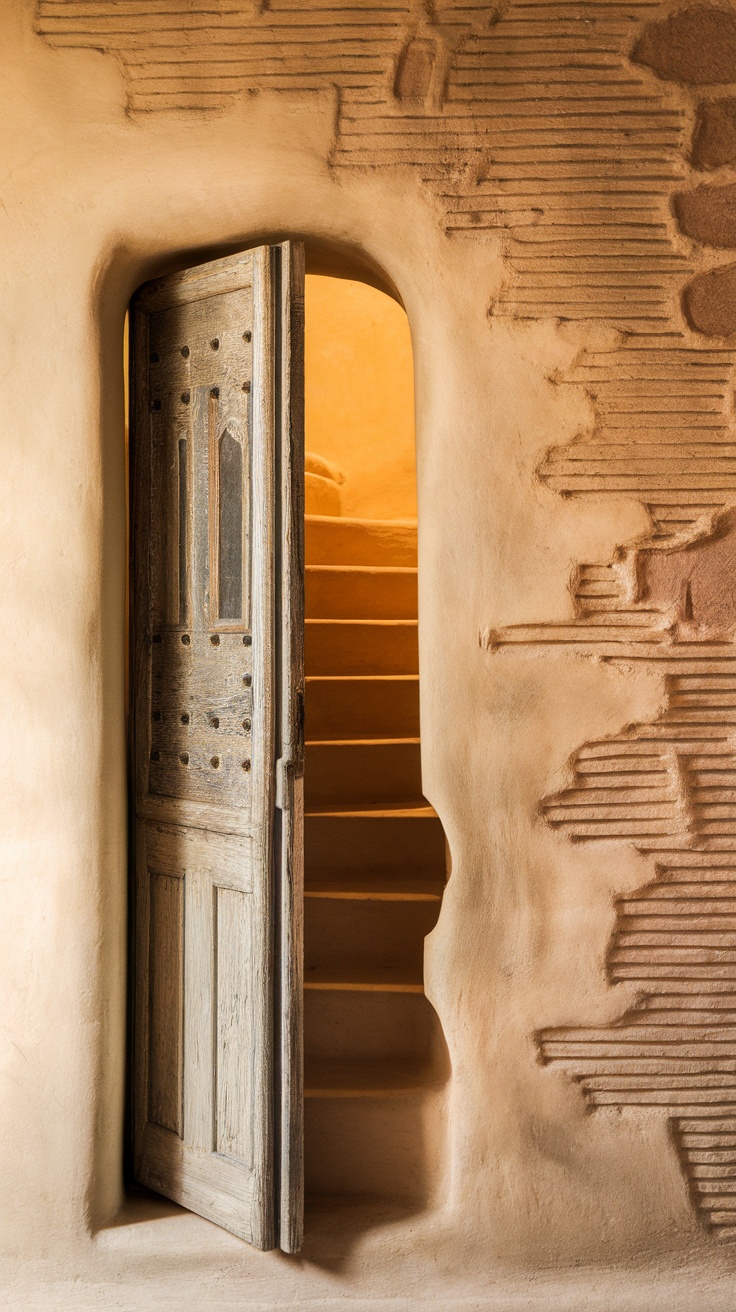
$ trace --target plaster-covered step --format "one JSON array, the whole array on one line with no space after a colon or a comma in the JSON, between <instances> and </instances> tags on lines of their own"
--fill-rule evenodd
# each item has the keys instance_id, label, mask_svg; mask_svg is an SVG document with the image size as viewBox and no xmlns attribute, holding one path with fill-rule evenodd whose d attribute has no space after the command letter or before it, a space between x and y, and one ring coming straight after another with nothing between
<instances>
[{"instance_id":1,"label":"plaster-covered step","mask_svg":"<svg viewBox=\"0 0 736 1312\"><path fill-rule=\"evenodd\" d=\"M353 518L307 515L305 519L305 555L307 565L337 563L379 566L415 566L417 553L417 521L366 520Z\"/></svg>"},{"instance_id":2,"label":"plaster-covered step","mask_svg":"<svg viewBox=\"0 0 736 1312\"><path fill-rule=\"evenodd\" d=\"M397 871L353 871L347 863L342 871L329 873L312 871L305 881L304 897L313 898L341 897L347 899L367 899L393 901L407 901L416 900L440 903L445 884L444 872L426 875L424 871L409 871L404 874Z\"/></svg>"},{"instance_id":3,"label":"plaster-covered step","mask_svg":"<svg viewBox=\"0 0 736 1312\"><path fill-rule=\"evenodd\" d=\"M335 564L328 565L307 566L305 573L305 603L306 615L311 618L342 618L417 619L417 571L407 567L375 567Z\"/></svg>"},{"instance_id":4,"label":"plaster-covered step","mask_svg":"<svg viewBox=\"0 0 736 1312\"><path fill-rule=\"evenodd\" d=\"M334 962L316 962L304 967L304 990L347 992L373 991L377 993L414 993L423 994L422 971L418 970L415 963L388 964L379 970L374 964L365 966L352 960L338 964Z\"/></svg>"},{"instance_id":5,"label":"plaster-covered step","mask_svg":"<svg viewBox=\"0 0 736 1312\"><path fill-rule=\"evenodd\" d=\"M398 881L435 879L444 884L446 865L446 854L444 833L439 819L429 806L413 808L360 809L306 814L305 820L305 871L307 883L318 883L324 878L339 879L350 874L351 879L369 879L375 875L385 881L395 876Z\"/></svg>"},{"instance_id":6,"label":"plaster-covered step","mask_svg":"<svg viewBox=\"0 0 736 1312\"><path fill-rule=\"evenodd\" d=\"M309 677L305 689L305 731L307 738L320 739L419 737L419 679L413 675L394 676L375 676Z\"/></svg>"},{"instance_id":7,"label":"plaster-covered step","mask_svg":"<svg viewBox=\"0 0 736 1312\"><path fill-rule=\"evenodd\" d=\"M343 1096L310 1097L305 1100L305 1182L308 1193L385 1196L426 1201L439 1179L445 1140L441 1131L444 1096L442 1091L407 1088L402 1091L395 1086L382 1097L373 1093L367 1097Z\"/></svg>"},{"instance_id":8,"label":"plaster-covered step","mask_svg":"<svg viewBox=\"0 0 736 1312\"><path fill-rule=\"evenodd\" d=\"M373 991L310 989L304 993L304 1045L307 1058L319 1062L333 1061L362 1063L379 1061L400 1062L426 1070L429 1064L438 1076L446 1074L447 1061L445 1048L434 1009L422 993L381 993Z\"/></svg>"},{"instance_id":9,"label":"plaster-covered step","mask_svg":"<svg viewBox=\"0 0 736 1312\"><path fill-rule=\"evenodd\" d=\"M400 740L368 740L307 742L305 754L305 805L309 810L324 807L355 805L418 805L422 804L420 745L419 739Z\"/></svg>"},{"instance_id":10,"label":"plaster-covered step","mask_svg":"<svg viewBox=\"0 0 736 1312\"><path fill-rule=\"evenodd\" d=\"M386 1057L368 1062L311 1059L308 1055L305 1060L305 1080L304 1097L309 1098L369 1098L403 1096L410 1093L418 1093L441 1084L432 1068L419 1063Z\"/></svg>"},{"instance_id":11,"label":"plaster-covered step","mask_svg":"<svg viewBox=\"0 0 736 1312\"><path fill-rule=\"evenodd\" d=\"M323 675L418 674L418 651L417 622L410 620L364 620L306 619L305 624L305 670L307 675Z\"/></svg>"},{"instance_id":12,"label":"plaster-covered step","mask_svg":"<svg viewBox=\"0 0 736 1312\"><path fill-rule=\"evenodd\" d=\"M362 976L374 972L377 981L402 969L420 982L423 976L424 938L435 926L439 909L439 903L421 900L389 901L380 899L308 898L305 902L305 977L317 970L326 975L333 969L340 978L354 968Z\"/></svg>"}]
</instances>

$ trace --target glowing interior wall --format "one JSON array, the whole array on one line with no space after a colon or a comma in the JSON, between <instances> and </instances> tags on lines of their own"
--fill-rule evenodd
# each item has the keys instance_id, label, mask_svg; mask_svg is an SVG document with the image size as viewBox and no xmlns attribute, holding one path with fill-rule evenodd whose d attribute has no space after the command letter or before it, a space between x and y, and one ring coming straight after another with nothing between
<instances>
[{"instance_id":1,"label":"glowing interior wall","mask_svg":"<svg viewBox=\"0 0 736 1312\"><path fill-rule=\"evenodd\" d=\"M339 508L341 515L368 518L415 518L416 506L413 368L409 325L403 309L387 295L363 283L308 274L306 281L306 452L328 462L343 479L339 486Z\"/></svg>"}]
</instances>

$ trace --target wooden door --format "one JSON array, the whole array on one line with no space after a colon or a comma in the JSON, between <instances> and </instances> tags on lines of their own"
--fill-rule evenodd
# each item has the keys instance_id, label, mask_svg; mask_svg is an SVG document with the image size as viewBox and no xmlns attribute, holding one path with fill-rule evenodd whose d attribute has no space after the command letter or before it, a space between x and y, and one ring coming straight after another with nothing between
<instances>
[{"instance_id":1,"label":"wooden door","mask_svg":"<svg viewBox=\"0 0 736 1312\"><path fill-rule=\"evenodd\" d=\"M253 250L148 283L136 295L132 317L132 578L135 806L133 1155L135 1179L262 1248L299 1249L302 1225L302 1071L301 1040L303 497L303 260L301 247L289 243Z\"/></svg>"}]
</instances>

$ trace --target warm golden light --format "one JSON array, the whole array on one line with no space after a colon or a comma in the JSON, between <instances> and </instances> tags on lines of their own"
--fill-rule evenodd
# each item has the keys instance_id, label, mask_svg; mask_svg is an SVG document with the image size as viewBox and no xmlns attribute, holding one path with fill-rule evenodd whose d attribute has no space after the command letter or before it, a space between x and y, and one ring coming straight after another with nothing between
<instances>
[{"instance_id":1,"label":"warm golden light","mask_svg":"<svg viewBox=\"0 0 736 1312\"><path fill-rule=\"evenodd\" d=\"M307 482L307 511L365 518L416 518L413 370L409 325L403 309L387 295L363 283L308 274L306 281L306 345L305 354Z\"/></svg>"}]
</instances>

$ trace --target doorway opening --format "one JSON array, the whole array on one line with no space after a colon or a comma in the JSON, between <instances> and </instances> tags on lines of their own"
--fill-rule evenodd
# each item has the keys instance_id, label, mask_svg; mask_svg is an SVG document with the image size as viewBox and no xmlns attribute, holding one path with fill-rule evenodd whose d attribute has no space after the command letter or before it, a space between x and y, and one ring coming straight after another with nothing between
<instances>
[{"instance_id":1,"label":"doorway opening","mask_svg":"<svg viewBox=\"0 0 736 1312\"><path fill-rule=\"evenodd\" d=\"M444 1096L449 1064L439 1019L423 991L423 941L437 921L446 877L445 839L440 821L421 793L417 622L417 515L412 353L408 321L398 302L366 283L306 275L305 400L305 674L305 1160L307 1209L321 1196L380 1199L403 1208L428 1206L439 1191L444 1154Z\"/></svg>"},{"instance_id":2,"label":"doorway opening","mask_svg":"<svg viewBox=\"0 0 736 1312\"><path fill-rule=\"evenodd\" d=\"M399 302L366 283L314 275L306 276L305 435L300 422L303 248L283 242L187 269L143 285L134 300L131 407L133 417L131 719L134 851L130 953L132 1178L261 1246L297 1251L301 1242L302 1150L308 1207L369 1203L372 1216L420 1211L439 1201L445 1157L445 1090L450 1066L439 1020L424 992L424 940L437 921L446 877L444 830L421 788L418 643L416 474L411 339ZM305 796L300 788L301 590L301 515L305 517ZM302 817L304 842L304 1003L299 985ZM302 1019L305 1055L304 1108L301 1097Z\"/></svg>"}]
</instances>

